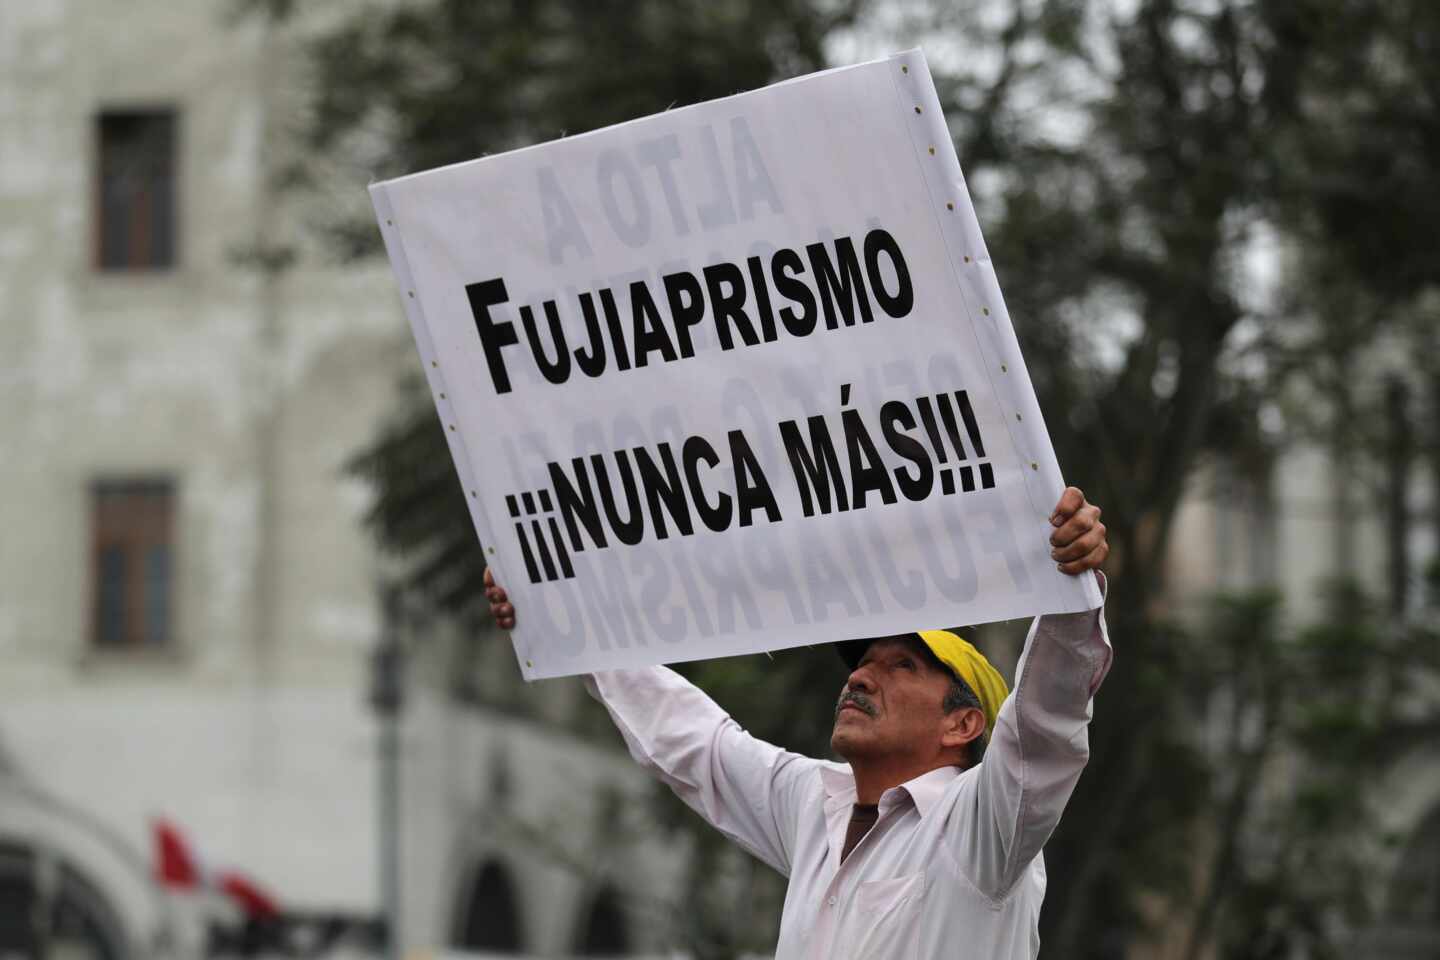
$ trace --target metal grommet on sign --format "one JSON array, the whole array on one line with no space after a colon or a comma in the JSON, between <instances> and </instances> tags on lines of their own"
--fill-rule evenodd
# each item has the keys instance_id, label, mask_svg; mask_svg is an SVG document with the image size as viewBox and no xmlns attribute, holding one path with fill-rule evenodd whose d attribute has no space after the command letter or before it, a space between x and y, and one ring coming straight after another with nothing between
<instances>
[{"instance_id":1,"label":"metal grommet on sign","mask_svg":"<svg viewBox=\"0 0 1440 960\"><path fill-rule=\"evenodd\" d=\"M533 664L531 660L527 659L526 664L527 668L533 668Z\"/></svg>"},{"instance_id":2,"label":"metal grommet on sign","mask_svg":"<svg viewBox=\"0 0 1440 960\"><path fill-rule=\"evenodd\" d=\"M946 204L947 210L953 211L955 208L953 202L947 202Z\"/></svg>"},{"instance_id":3,"label":"metal grommet on sign","mask_svg":"<svg viewBox=\"0 0 1440 960\"><path fill-rule=\"evenodd\" d=\"M438 362L433 360L431 362L433 368L438 368Z\"/></svg>"},{"instance_id":4,"label":"metal grommet on sign","mask_svg":"<svg viewBox=\"0 0 1440 960\"><path fill-rule=\"evenodd\" d=\"M1007 365L1002 363L1000 368L1002 372L1008 372L1008 367Z\"/></svg>"},{"instance_id":5,"label":"metal grommet on sign","mask_svg":"<svg viewBox=\"0 0 1440 960\"><path fill-rule=\"evenodd\" d=\"M901 68L902 72L908 74L908 66L902 64Z\"/></svg>"},{"instance_id":6,"label":"metal grommet on sign","mask_svg":"<svg viewBox=\"0 0 1440 960\"><path fill-rule=\"evenodd\" d=\"M453 433L456 429L455 425L452 422L450 425L449 423L449 428Z\"/></svg>"},{"instance_id":7,"label":"metal grommet on sign","mask_svg":"<svg viewBox=\"0 0 1440 960\"><path fill-rule=\"evenodd\" d=\"M928 149L929 155L935 155L936 151L934 146L930 146Z\"/></svg>"},{"instance_id":8,"label":"metal grommet on sign","mask_svg":"<svg viewBox=\"0 0 1440 960\"><path fill-rule=\"evenodd\" d=\"M407 291L409 298L414 298L415 294L413 290L409 290L411 291Z\"/></svg>"},{"instance_id":9,"label":"metal grommet on sign","mask_svg":"<svg viewBox=\"0 0 1440 960\"><path fill-rule=\"evenodd\" d=\"M386 225L389 226L393 226L393 224L392 220L388 219L386 221Z\"/></svg>"},{"instance_id":10,"label":"metal grommet on sign","mask_svg":"<svg viewBox=\"0 0 1440 960\"><path fill-rule=\"evenodd\" d=\"M918 105L914 107L915 114L922 114L922 108Z\"/></svg>"},{"instance_id":11,"label":"metal grommet on sign","mask_svg":"<svg viewBox=\"0 0 1440 960\"><path fill-rule=\"evenodd\" d=\"M443 391L439 393L439 398L443 400L446 399L446 395Z\"/></svg>"},{"instance_id":12,"label":"metal grommet on sign","mask_svg":"<svg viewBox=\"0 0 1440 960\"><path fill-rule=\"evenodd\" d=\"M982 310L983 315L987 316L991 315L989 310L988 307L983 307Z\"/></svg>"},{"instance_id":13,"label":"metal grommet on sign","mask_svg":"<svg viewBox=\"0 0 1440 960\"><path fill-rule=\"evenodd\" d=\"M963 255L963 260L966 264L967 263L971 262L971 258L967 255L965 255L964 257Z\"/></svg>"},{"instance_id":14,"label":"metal grommet on sign","mask_svg":"<svg viewBox=\"0 0 1440 960\"><path fill-rule=\"evenodd\" d=\"M1023 421L1022 415L1018 412L1015 414L1017 421Z\"/></svg>"},{"instance_id":15,"label":"metal grommet on sign","mask_svg":"<svg viewBox=\"0 0 1440 960\"><path fill-rule=\"evenodd\" d=\"M1031 463L1032 471L1038 471L1038 463L1033 461Z\"/></svg>"},{"instance_id":16,"label":"metal grommet on sign","mask_svg":"<svg viewBox=\"0 0 1440 960\"><path fill-rule=\"evenodd\" d=\"M478 498L478 494L477 494L476 490L472 489L470 492L472 498Z\"/></svg>"}]
</instances>

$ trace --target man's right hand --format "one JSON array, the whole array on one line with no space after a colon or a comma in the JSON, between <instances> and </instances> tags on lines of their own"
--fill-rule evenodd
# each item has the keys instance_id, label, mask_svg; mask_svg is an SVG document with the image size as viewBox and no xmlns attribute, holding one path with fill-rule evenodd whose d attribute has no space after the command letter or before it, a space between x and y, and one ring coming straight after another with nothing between
<instances>
[{"instance_id":1,"label":"man's right hand","mask_svg":"<svg viewBox=\"0 0 1440 960\"><path fill-rule=\"evenodd\" d=\"M513 629L515 624L515 611L513 605L509 603L504 589L496 584L491 569L487 567L484 573L485 592L489 603L491 613L500 629L508 630Z\"/></svg>"}]
</instances>

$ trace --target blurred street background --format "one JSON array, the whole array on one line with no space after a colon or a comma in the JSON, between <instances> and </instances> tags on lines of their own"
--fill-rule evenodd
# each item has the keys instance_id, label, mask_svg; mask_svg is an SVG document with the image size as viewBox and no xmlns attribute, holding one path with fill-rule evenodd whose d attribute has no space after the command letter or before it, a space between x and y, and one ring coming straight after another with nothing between
<instances>
[{"instance_id":1,"label":"blurred street background","mask_svg":"<svg viewBox=\"0 0 1440 960\"><path fill-rule=\"evenodd\" d=\"M1097 702L1090 765L1050 845L1041 955L1058 960L1433 960L1440 957L1440 7L1429 0L186 0L0 0L0 960L250 957L761 957L774 947L784 881L712 833L631 764L602 712L573 680L523 684L507 641L483 618L482 561L369 209L368 182L566 135L918 45L925 49L1065 475L1106 511L1116 665ZM684 668L759 737L823 756L842 667L825 651L803 649ZM1009 671L1026 624L977 628L980 645Z\"/></svg>"}]
</instances>

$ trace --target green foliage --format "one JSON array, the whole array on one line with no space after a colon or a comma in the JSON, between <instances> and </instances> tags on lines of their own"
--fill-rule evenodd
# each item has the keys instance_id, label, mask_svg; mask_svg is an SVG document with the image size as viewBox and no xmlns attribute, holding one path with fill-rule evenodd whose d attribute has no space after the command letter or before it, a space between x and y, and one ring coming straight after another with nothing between
<instances>
[{"instance_id":1,"label":"green foliage","mask_svg":"<svg viewBox=\"0 0 1440 960\"><path fill-rule=\"evenodd\" d=\"M853 19L859 0L514 0L480 3L473 0L429 0L378 8L371 4L311 47L316 91L308 131L311 147L323 154L344 154L364 163L371 178L381 179L582 132L681 105L725 96L824 66L822 41L831 31ZM340 252L355 257L379 252L379 236L372 223L346 218L327 226Z\"/></svg>"},{"instance_id":2,"label":"green foliage","mask_svg":"<svg viewBox=\"0 0 1440 960\"><path fill-rule=\"evenodd\" d=\"M420 376L407 377L400 389L401 397L391 418L383 424L372 445L349 461L349 472L370 482L381 493L367 515L367 524L386 547L405 560L409 586L444 611L471 618L478 617L484 608L483 579L485 564L483 548L477 546L464 495L448 456L442 427L436 416Z\"/></svg>"},{"instance_id":3,"label":"green foliage","mask_svg":"<svg viewBox=\"0 0 1440 960\"><path fill-rule=\"evenodd\" d=\"M1278 58L1284 56L1293 114L1276 132L1280 138L1273 191L1289 207L1291 229L1305 230L1306 239L1330 252L1330 266L1353 272L1360 284L1384 298L1407 298L1440 282L1440 266L1428 252L1440 211L1440 194L1433 188L1440 171L1440 8L1431 3L1370 0L1274 0L1259 6Z\"/></svg>"},{"instance_id":4,"label":"green foliage","mask_svg":"<svg viewBox=\"0 0 1440 960\"><path fill-rule=\"evenodd\" d=\"M1222 957L1239 959L1266 956L1342 957L1343 933L1373 920L1380 880L1375 853L1386 843L1377 824L1382 776L1413 744L1395 735L1426 681L1424 650L1435 646L1435 632L1389 624L1380 607L1349 582L1329 586L1321 621L1292 634L1276 629L1246 640L1265 649L1264 666L1245 681L1266 686L1264 700L1273 706L1273 722L1257 745L1275 758L1254 776L1231 787L1237 796L1246 792L1250 811L1238 822L1215 824L1222 843L1235 847L1238 853L1213 872L1211 882L1227 891L1209 922Z\"/></svg>"}]
</instances>

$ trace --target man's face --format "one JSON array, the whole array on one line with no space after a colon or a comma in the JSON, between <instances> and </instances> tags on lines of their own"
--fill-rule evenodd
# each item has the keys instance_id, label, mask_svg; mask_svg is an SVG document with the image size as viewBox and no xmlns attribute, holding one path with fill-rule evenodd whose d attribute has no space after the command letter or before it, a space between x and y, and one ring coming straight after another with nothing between
<instances>
[{"instance_id":1,"label":"man's face","mask_svg":"<svg viewBox=\"0 0 1440 960\"><path fill-rule=\"evenodd\" d=\"M932 663L918 638L901 636L873 641L845 684L838 701L831 741L833 751L850 762L884 755L896 759L908 755L927 756L943 749L940 742L944 718L943 702L953 679L947 670Z\"/></svg>"}]
</instances>

